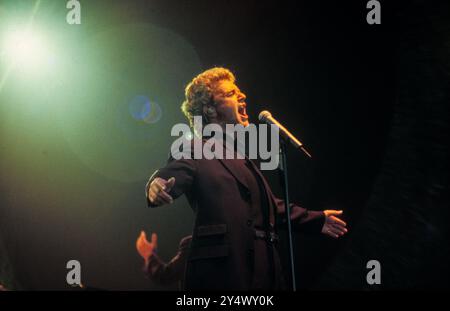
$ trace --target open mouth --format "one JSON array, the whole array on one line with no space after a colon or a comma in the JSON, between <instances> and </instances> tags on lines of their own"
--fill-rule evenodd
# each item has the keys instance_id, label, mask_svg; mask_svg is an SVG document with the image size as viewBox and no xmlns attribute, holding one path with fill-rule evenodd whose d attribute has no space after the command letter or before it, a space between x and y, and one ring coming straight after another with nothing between
<instances>
[{"instance_id":1,"label":"open mouth","mask_svg":"<svg viewBox=\"0 0 450 311\"><path fill-rule=\"evenodd\" d=\"M248 116L246 112L246 108L245 105L241 105L240 107L239 105L238 112L242 120L243 119L244 121L248 120Z\"/></svg>"}]
</instances>

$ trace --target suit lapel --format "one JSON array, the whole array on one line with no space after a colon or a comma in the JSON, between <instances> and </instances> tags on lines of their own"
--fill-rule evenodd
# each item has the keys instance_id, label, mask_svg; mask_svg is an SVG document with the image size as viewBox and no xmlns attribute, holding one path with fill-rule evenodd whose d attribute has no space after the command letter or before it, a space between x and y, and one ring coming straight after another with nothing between
<instances>
[{"instance_id":1,"label":"suit lapel","mask_svg":"<svg viewBox=\"0 0 450 311\"><path fill-rule=\"evenodd\" d=\"M249 189L249 187L246 181L245 177L242 172L243 167L241 166L245 165L245 160L224 159L219 159L219 160L222 164L231 174L238 182L246 188Z\"/></svg>"},{"instance_id":2,"label":"suit lapel","mask_svg":"<svg viewBox=\"0 0 450 311\"><path fill-rule=\"evenodd\" d=\"M239 183L247 189L249 189L245 176L243 172L244 167L245 163L245 159L237 159L237 155L235 151L234 154L234 159L219 159L219 160L222 164L231 174ZM227 144L223 142L223 144L224 148L228 149L231 151L233 149L228 148Z\"/></svg>"},{"instance_id":3,"label":"suit lapel","mask_svg":"<svg viewBox=\"0 0 450 311\"><path fill-rule=\"evenodd\" d=\"M265 178L254 162L250 159L249 161L253 167L255 172L259 175L264 185L265 190L269 205L269 206L273 211L273 217L276 217L277 213L277 209L275 199L270 187L267 182ZM276 220L271 218L271 222L273 222Z\"/></svg>"}]
</instances>

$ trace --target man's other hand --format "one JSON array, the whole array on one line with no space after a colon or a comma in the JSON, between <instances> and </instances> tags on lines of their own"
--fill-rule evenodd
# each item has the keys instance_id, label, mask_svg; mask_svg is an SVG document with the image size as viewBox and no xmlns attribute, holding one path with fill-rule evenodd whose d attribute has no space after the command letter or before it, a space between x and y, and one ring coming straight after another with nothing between
<instances>
[{"instance_id":1,"label":"man's other hand","mask_svg":"<svg viewBox=\"0 0 450 311\"><path fill-rule=\"evenodd\" d=\"M166 204L170 204L173 203L173 198L168 194L174 185L175 183L175 179L176 178L172 177L168 180L157 177L152 181L148 190L148 198L151 203L158 206Z\"/></svg>"},{"instance_id":2,"label":"man's other hand","mask_svg":"<svg viewBox=\"0 0 450 311\"><path fill-rule=\"evenodd\" d=\"M342 210L336 211L338 210L325 210L324 212L325 218L325 222L322 229L322 233L329 236L334 238L338 238L348 232L346 228L346 223L337 217L335 216L342 215L343 211Z\"/></svg>"},{"instance_id":3,"label":"man's other hand","mask_svg":"<svg viewBox=\"0 0 450 311\"><path fill-rule=\"evenodd\" d=\"M145 231L141 231L141 232L136 242L136 247L138 252L144 260L147 263L149 259L157 249L157 237L156 233L153 233L151 237L151 242L148 241L146 235Z\"/></svg>"}]
</instances>

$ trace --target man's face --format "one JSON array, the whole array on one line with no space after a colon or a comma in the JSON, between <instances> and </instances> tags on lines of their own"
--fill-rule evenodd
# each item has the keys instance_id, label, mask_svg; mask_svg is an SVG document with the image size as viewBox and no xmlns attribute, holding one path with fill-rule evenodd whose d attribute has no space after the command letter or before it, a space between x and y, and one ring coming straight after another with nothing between
<instances>
[{"instance_id":1,"label":"man's face","mask_svg":"<svg viewBox=\"0 0 450 311\"><path fill-rule=\"evenodd\" d=\"M223 80L218 82L213 92L213 98L216 104L217 118L218 123L223 125L226 124L240 124L245 127L249 125L248 118L246 111L246 105L245 101L246 97L233 82L227 80Z\"/></svg>"}]
</instances>

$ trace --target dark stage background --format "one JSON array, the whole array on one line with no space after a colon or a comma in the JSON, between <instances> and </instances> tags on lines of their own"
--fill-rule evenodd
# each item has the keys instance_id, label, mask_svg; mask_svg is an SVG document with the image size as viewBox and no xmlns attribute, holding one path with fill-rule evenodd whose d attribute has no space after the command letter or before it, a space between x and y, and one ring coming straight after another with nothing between
<instances>
[{"instance_id":1,"label":"dark stage background","mask_svg":"<svg viewBox=\"0 0 450 311\"><path fill-rule=\"evenodd\" d=\"M174 255L180 238L190 233L193 215L184 197L168 208L148 209L145 204L144 184L153 171L164 164L171 144L170 129L176 123L185 121L180 110L185 85L197 73L214 66L224 66L236 73L238 86L246 93L249 114L255 122L260 110L267 109L306 144L313 155L312 161L295 151L288 152L292 200L312 209L343 209L350 233L338 241L319 236L296 235L297 281L301 289L426 289L447 287L449 254L448 222L449 212L448 184L450 8L448 4L425 5L426 1L416 0L405 4L382 0L382 25L367 25L366 1L297 1L293 2L253 1L82 1L82 25L67 25L65 1L41 1L34 21L53 43L52 68L31 74L24 70L11 73L0 91L0 261L0 282L13 289L71 289L66 283L66 261L75 259L81 262L83 284L97 288L122 290L161 289L144 278L141 272L141 260L135 249L135 241L141 229L159 234L159 255L167 260ZM33 1L0 1L0 23L8 21L1 16L30 14ZM150 99L157 112L149 122L133 119L136 106L144 97ZM366 283L366 263L373 258L381 262L382 285L372 286ZM269 172L267 176L277 194L281 195L277 173Z\"/></svg>"}]
</instances>

